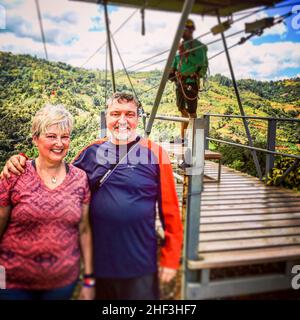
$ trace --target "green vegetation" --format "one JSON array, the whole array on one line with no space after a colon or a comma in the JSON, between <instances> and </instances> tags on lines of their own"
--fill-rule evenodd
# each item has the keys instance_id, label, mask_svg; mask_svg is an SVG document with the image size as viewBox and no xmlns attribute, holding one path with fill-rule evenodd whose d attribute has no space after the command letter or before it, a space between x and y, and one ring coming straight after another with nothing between
<instances>
[{"instance_id":1,"label":"green vegetation","mask_svg":"<svg viewBox=\"0 0 300 320\"><path fill-rule=\"evenodd\" d=\"M32 144L30 134L30 125L32 117L40 107L46 103L63 103L75 117L75 126L72 135L72 145L68 156L68 160L74 157L79 150L98 137L99 133L99 112L104 109L105 97L111 93L111 81L105 82L105 71L92 71L73 67L62 62L57 63L35 58L28 55L14 55L10 53L0 52L0 84L2 89L0 95L0 169L9 156L20 151L25 152L30 156L37 154ZM247 115L265 117L288 118L300 118L300 78L266 82L251 80L240 80L238 83L244 108ZM198 117L205 113L228 114L239 114L238 108L231 80L221 75L215 75L209 79L207 90L201 92L199 102ZM160 71L130 73L134 86L146 112L150 112L155 98L156 90L161 77ZM238 119L211 117L211 137L247 144L245 132L242 121ZM250 151L222 144L210 143L211 148L219 150L223 153L224 163L239 170L256 175ZM300 154L300 139L299 126L295 123L279 122L277 128L277 150L286 153ZM155 141L164 138L171 138L179 135L179 124L156 120L151 136ZM169 82L166 87L159 109L159 114L180 116L175 105L174 85ZM256 147L266 148L267 122L259 120L249 120L250 130ZM119 70L116 74L117 91L131 91L131 87L124 73ZM293 188L300 184L291 179L287 186ZM266 155L258 154L263 169ZM275 169L283 167L279 158ZM299 176L295 175L295 180L299 182ZM273 183L279 180L274 178Z\"/></svg>"},{"instance_id":2,"label":"green vegetation","mask_svg":"<svg viewBox=\"0 0 300 320\"><path fill-rule=\"evenodd\" d=\"M270 185L279 185L295 190L299 191L300 189L300 168L299 164L283 179L282 180L282 176L285 172L288 169L295 164L295 159L285 158L281 157L277 162L275 167L274 167L269 175L267 184Z\"/></svg>"}]
</instances>

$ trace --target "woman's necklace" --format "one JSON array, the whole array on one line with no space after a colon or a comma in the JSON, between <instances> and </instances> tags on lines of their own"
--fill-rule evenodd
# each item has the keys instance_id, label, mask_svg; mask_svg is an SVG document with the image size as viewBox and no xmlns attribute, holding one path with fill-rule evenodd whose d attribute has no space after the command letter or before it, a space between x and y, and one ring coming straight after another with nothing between
<instances>
[{"instance_id":1,"label":"woman's necklace","mask_svg":"<svg viewBox=\"0 0 300 320\"><path fill-rule=\"evenodd\" d=\"M51 177L51 182L54 184L58 183L57 182L57 178L54 176Z\"/></svg>"},{"instance_id":2,"label":"woman's necklace","mask_svg":"<svg viewBox=\"0 0 300 320\"><path fill-rule=\"evenodd\" d=\"M57 182L57 176L52 175L50 179L50 180L52 184L56 184ZM38 163L38 167L41 167L39 165ZM41 171L40 169L39 171Z\"/></svg>"}]
</instances>

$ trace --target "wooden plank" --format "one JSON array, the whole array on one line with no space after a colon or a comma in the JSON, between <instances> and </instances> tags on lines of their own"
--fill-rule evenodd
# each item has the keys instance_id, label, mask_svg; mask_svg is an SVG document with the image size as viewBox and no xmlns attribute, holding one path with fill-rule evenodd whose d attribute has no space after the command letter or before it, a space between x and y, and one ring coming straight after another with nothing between
<instances>
[{"instance_id":1,"label":"wooden plank","mask_svg":"<svg viewBox=\"0 0 300 320\"><path fill-rule=\"evenodd\" d=\"M182 157L186 151L187 148L181 145L173 145L171 146L165 145L164 149L170 154L177 157L180 156ZM212 151L210 150L205 150L205 160L218 160L222 158L222 157L221 153Z\"/></svg>"},{"instance_id":2,"label":"wooden plank","mask_svg":"<svg viewBox=\"0 0 300 320\"><path fill-rule=\"evenodd\" d=\"M285 201L295 200L300 201L300 197L285 196L279 195L254 195L256 194L250 195L228 195L208 196L202 194L202 203L210 203L214 201L218 203L219 202L224 202L225 203L229 201L235 201L251 203L256 200L257 201L268 201L276 202L280 201L287 202ZM178 194L182 193L179 189Z\"/></svg>"},{"instance_id":3,"label":"wooden plank","mask_svg":"<svg viewBox=\"0 0 300 320\"><path fill-rule=\"evenodd\" d=\"M267 214L251 215L247 215L241 216L243 215L233 216L209 217L201 217L200 219L201 223L218 223L246 221L258 221L277 220L296 219L300 219L300 211L296 213L287 213Z\"/></svg>"},{"instance_id":4,"label":"wooden plank","mask_svg":"<svg viewBox=\"0 0 300 320\"><path fill-rule=\"evenodd\" d=\"M254 184L265 186L266 185L256 179L251 179L245 178L239 177L241 178L231 179L233 178L222 179L220 183L219 181L219 185L224 185L233 184L233 185L237 184L241 184L245 183L253 185ZM217 173L212 173L214 174L210 174L209 177L214 176L212 175L217 175Z\"/></svg>"},{"instance_id":5,"label":"wooden plank","mask_svg":"<svg viewBox=\"0 0 300 320\"><path fill-rule=\"evenodd\" d=\"M205 152L204 159L207 160L218 160L222 158L222 155L220 153L214 152L207 150L205 150Z\"/></svg>"},{"instance_id":6,"label":"wooden plank","mask_svg":"<svg viewBox=\"0 0 300 320\"><path fill-rule=\"evenodd\" d=\"M279 261L295 260L300 259L300 245L295 245L291 246L285 246L273 248L260 248L245 250L239 250L231 252L213 253L200 254L201 260L197 261L188 261L188 267L191 269L201 269L220 268L234 266L247 265L261 263L265 263Z\"/></svg>"},{"instance_id":7,"label":"wooden plank","mask_svg":"<svg viewBox=\"0 0 300 320\"><path fill-rule=\"evenodd\" d=\"M280 190L280 191L262 187L252 188L247 187L245 188L241 187L237 189L238 188L206 188L207 185L204 184L204 189L202 193L202 195L209 196L223 195L242 194L240 195L249 194L269 194L288 195L295 196L293 195L299 196L299 193L293 192L287 192Z\"/></svg>"},{"instance_id":8,"label":"wooden plank","mask_svg":"<svg viewBox=\"0 0 300 320\"><path fill-rule=\"evenodd\" d=\"M240 182L240 183L244 182L251 183L255 183L259 184L263 186L267 186L258 180L254 178L252 179L247 178L249 177L234 177L230 176L224 177L222 174L222 179L220 183L221 185L222 183L225 184L225 181L227 185L230 181L232 183L236 183ZM209 177L217 175L217 173L206 173L204 174L205 178L207 176Z\"/></svg>"},{"instance_id":9,"label":"wooden plank","mask_svg":"<svg viewBox=\"0 0 300 320\"><path fill-rule=\"evenodd\" d=\"M238 230L234 231L226 231L210 232L206 232L200 233L200 239L201 243L203 242L210 241L238 239L255 238L262 238L276 236L283 236L300 235L300 227L283 227L281 228L258 229L253 230L241 231Z\"/></svg>"},{"instance_id":10,"label":"wooden plank","mask_svg":"<svg viewBox=\"0 0 300 320\"><path fill-rule=\"evenodd\" d=\"M223 175L222 178L221 182L219 182L220 185L237 184L241 184L245 183L249 184L258 183L260 182L255 179L252 180L248 178L236 177L238 178L227 177L229 178L223 178ZM209 178L217 176L217 173L213 173L211 174L206 174L205 173L204 178Z\"/></svg>"},{"instance_id":11,"label":"wooden plank","mask_svg":"<svg viewBox=\"0 0 300 320\"><path fill-rule=\"evenodd\" d=\"M246 179L244 178L256 179L257 181L257 178L251 176L245 175L237 175L232 173L226 172L222 173L222 178L224 175L224 179L232 178L233 179L241 178ZM204 170L204 174L217 174L217 170Z\"/></svg>"},{"instance_id":12,"label":"wooden plank","mask_svg":"<svg viewBox=\"0 0 300 320\"><path fill-rule=\"evenodd\" d=\"M202 201L207 200L205 201L212 200L233 200L237 199L245 201L245 200L252 199L278 199L280 198L284 200L289 199L300 199L300 195L285 194L271 193L266 193L236 192L238 193L224 194L220 193L216 194L210 194L202 193ZM181 190L176 188L179 193Z\"/></svg>"},{"instance_id":13,"label":"wooden plank","mask_svg":"<svg viewBox=\"0 0 300 320\"><path fill-rule=\"evenodd\" d=\"M211 211L207 210L205 211L201 211L201 217L211 217L218 216L216 217L227 216L234 216L249 215L254 214L259 215L266 214L266 215L270 214L291 213L300 213L300 207L283 207L281 208L271 208L265 209L267 208L261 209L247 209L241 210L237 209L233 210L221 210L223 211L217 210Z\"/></svg>"},{"instance_id":14,"label":"wooden plank","mask_svg":"<svg viewBox=\"0 0 300 320\"><path fill-rule=\"evenodd\" d=\"M212 205L205 205L201 206L202 211L204 210L208 211L215 210L221 210L242 209L248 209L249 207L257 209L262 208L271 208L290 207L294 207L298 206L299 208L299 201L292 201L288 203L281 202L273 203L258 203L251 205L248 204L243 202L244 203L235 204L231 205L231 204L224 205L222 204L216 205L210 204Z\"/></svg>"},{"instance_id":15,"label":"wooden plank","mask_svg":"<svg viewBox=\"0 0 300 320\"><path fill-rule=\"evenodd\" d=\"M255 178L255 177L243 172L239 172L237 171L231 170L224 166L220 166L225 169L223 170L225 175L238 176L248 177L252 177ZM207 166L206 162L205 161L204 167L204 171L207 172L213 173L218 171L218 167L219 165L218 162L215 166L211 167Z\"/></svg>"},{"instance_id":16,"label":"wooden plank","mask_svg":"<svg viewBox=\"0 0 300 320\"><path fill-rule=\"evenodd\" d=\"M269 188L260 183L249 183L245 184L237 183L226 184L218 183L219 184L215 183L213 184L204 184L204 190L218 190L222 189L222 190L227 188L228 189L236 189L234 190L243 189L253 189L261 187L262 188L266 190Z\"/></svg>"},{"instance_id":17,"label":"wooden plank","mask_svg":"<svg viewBox=\"0 0 300 320\"><path fill-rule=\"evenodd\" d=\"M285 192L281 190L273 190L269 188L265 188L247 189L222 189L210 190L206 190L205 185L204 187L204 191L202 192L202 196L207 196L228 195L245 195L249 194L253 195L257 194L264 195L275 195L300 196L300 194L295 192Z\"/></svg>"},{"instance_id":18,"label":"wooden plank","mask_svg":"<svg viewBox=\"0 0 300 320\"><path fill-rule=\"evenodd\" d=\"M204 224L200 224L200 236L202 240L202 232L218 231L233 230L244 230L257 229L270 228L293 227L300 226L300 219L292 219L288 220L284 220L262 221L258 221L250 222L244 221L236 223L222 223Z\"/></svg>"},{"instance_id":19,"label":"wooden plank","mask_svg":"<svg viewBox=\"0 0 300 320\"><path fill-rule=\"evenodd\" d=\"M231 190L229 189L241 190L239 189L244 190L249 189L247 190L252 190L260 188L267 190L267 188L261 184L257 184L249 182L237 183L216 183L218 182L212 183L206 183L204 180L204 191L221 190L219 189L226 191L226 189Z\"/></svg>"},{"instance_id":20,"label":"wooden plank","mask_svg":"<svg viewBox=\"0 0 300 320\"><path fill-rule=\"evenodd\" d=\"M245 173L242 173L233 171L229 171L223 166L221 166L221 169L225 168L224 169L222 173L223 175L224 173L224 177L228 177L239 178L237 177L244 178L249 178L258 179L257 177L249 175ZM214 168L207 168L205 164L204 168L204 174L213 174L218 172L218 163L217 166Z\"/></svg>"},{"instance_id":21,"label":"wooden plank","mask_svg":"<svg viewBox=\"0 0 300 320\"><path fill-rule=\"evenodd\" d=\"M257 238L251 239L225 240L219 241L203 242L201 241L199 245L199 252L202 253L216 251L242 250L245 249L250 248L273 247L275 246L294 245L298 244L300 248L300 235L295 235L293 236L281 236L275 237Z\"/></svg>"},{"instance_id":22,"label":"wooden plank","mask_svg":"<svg viewBox=\"0 0 300 320\"><path fill-rule=\"evenodd\" d=\"M286 191L283 189L278 189L277 187L273 187L267 186L263 184L258 184L253 187L246 186L242 184L238 184L239 188L237 188L235 184L231 186L227 184L223 184L223 185L219 183L213 184L205 184L204 182L204 190L209 190L214 191L214 190L218 191L221 190L228 191L247 190L265 190L269 191L273 190L275 192L279 191L284 192ZM297 192L292 192L295 193Z\"/></svg>"},{"instance_id":23,"label":"wooden plank","mask_svg":"<svg viewBox=\"0 0 300 320\"><path fill-rule=\"evenodd\" d=\"M274 203L275 204L293 204L298 203L299 206L300 204L300 197L280 197L276 198L256 197L251 199L247 198L240 198L236 197L235 199L231 198L232 199L217 199L219 198L212 199L208 199L202 198L202 202L201 202L203 206L224 205L229 205L240 204L242 203L246 205L247 204L251 205L254 204L262 204L269 205Z\"/></svg>"}]
</instances>

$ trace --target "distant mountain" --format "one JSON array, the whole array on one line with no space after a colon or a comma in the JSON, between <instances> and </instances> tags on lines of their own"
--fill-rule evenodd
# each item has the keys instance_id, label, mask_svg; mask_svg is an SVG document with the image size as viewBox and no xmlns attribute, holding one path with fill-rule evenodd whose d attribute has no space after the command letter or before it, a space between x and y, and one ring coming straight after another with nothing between
<instances>
[{"instance_id":1,"label":"distant mountain","mask_svg":"<svg viewBox=\"0 0 300 320\"><path fill-rule=\"evenodd\" d=\"M247 90L252 92L263 98L273 101L287 103L294 103L299 106L300 79L300 78L298 77L294 78L275 81L258 81L251 79L243 79L237 81L239 89L242 90ZM224 86L231 87L232 83L231 79L219 74L218 74L211 77L211 81L215 81Z\"/></svg>"},{"instance_id":2,"label":"distant mountain","mask_svg":"<svg viewBox=\"0 0 300 320\"><path fill-rule=\"evenodd\" d=\"M29 156L33 156L37 153L31 143L30 134L30 126L31 118L41 106L47 103L63 103L75 117L75 125L72 137L72 145L69 160L83 147L99 135L99 112L104 109L105 98L111 93L111 87L110 74L103 71L94 71L76 68L61 62L51 62L28 55L14 55L10 53L0 52L0 84L2 89L0 93L0 166L9 155L24 150ZM247 115L295 118L300 118L300 78L266 82L251 80L239 80L238 83L244 108ZM201 92L198 109L199 117L204 113L229 114L239 114L238 108L231 80L221 75L216 75L211 77ZM145 111L150 112L153 104L161 76L161 71L129 73L137 94L143 105ZM211 135L246 144L245 132L240 119L213 118L211 122ZM299 151L299 133L295 124L285 123L279 123L277 130L277 143L279 147L294 153ZM170 81L165 88L158 114L179 115L175 104L174 85ZM179 125L171 122L165 122L157 120L153 129L152 137L158 140L163 132L165 138L179 135ZM263 121L250 121L250 128L255 142L265 145L267 123ZM132 91L125 74L119 70L116 74L117 91Z\"/></svg>"}]
</instances>

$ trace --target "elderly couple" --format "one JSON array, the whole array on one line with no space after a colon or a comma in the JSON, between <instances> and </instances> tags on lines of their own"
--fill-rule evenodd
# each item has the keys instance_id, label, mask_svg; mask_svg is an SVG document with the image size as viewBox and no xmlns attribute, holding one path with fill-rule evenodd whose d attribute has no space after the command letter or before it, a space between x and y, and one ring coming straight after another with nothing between
<instances>
[{"instance_id":1,"label":"elderly couple","mask_svg":"<svg viewBox=\"0 0 300 320\"><path fill-rule=\"evenodd\" d=\"M159 281L168 282L174 278L179 265L182 243L182 227L171 165L167 153L159 146L147 139L137 136L136 131L138 123L138 103L132 95L123 93L116 93L107 101L106 120L109 133L108 138L96 141L83 149L70 165L63 161L69 149L72 126L72 115L61 105L47 105L36 114L32 123L32 139L38 150L38 158L30 160L21 154L11 157L7 162L1 175L0 184L0 264L6 268L6 290L0 290L0 300L15 299L38 300L57 299L70 299L80 273L80 260L83 267L83 279L79 299L110 299L114 300L151 299L159 299ZM165 241L160 251L159 267L157 261L157 242L155 228L157 206L165 233Z\"/></svg>"}]
</instances>

